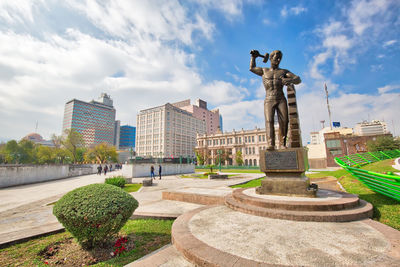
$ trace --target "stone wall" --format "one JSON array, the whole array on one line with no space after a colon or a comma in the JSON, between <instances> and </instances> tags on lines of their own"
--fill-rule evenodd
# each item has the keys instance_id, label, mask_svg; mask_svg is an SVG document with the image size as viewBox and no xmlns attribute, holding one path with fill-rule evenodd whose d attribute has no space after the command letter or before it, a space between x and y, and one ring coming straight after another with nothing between
<instances>
[{"instance_id":1,"label":"stone wall","mask_svg":"<svg viewBox=\"0 0 400 267\"><path fill-rule=\"evenodd\" d=\"M89 174L97 173L97 165L89 165L0 165L0 188L8 187L12 186L42 182Z\"/></svg>"},{"instance_id":2,"label":"stone wall","mask_svg":"<svg viewBox=\"0 0 400 267\"><path fill-rule=\"evenodd\" d=\"M153 164L155 171L156 178L158 176L159 164L142 163L144 164L124 164L122 168L122 175L127 178L144 177L150 177L150 169ZM191 164L182 164L162 163L162 175L169 175L189 173L195 173L195 165Z\"/></svg>"}]
</instances>

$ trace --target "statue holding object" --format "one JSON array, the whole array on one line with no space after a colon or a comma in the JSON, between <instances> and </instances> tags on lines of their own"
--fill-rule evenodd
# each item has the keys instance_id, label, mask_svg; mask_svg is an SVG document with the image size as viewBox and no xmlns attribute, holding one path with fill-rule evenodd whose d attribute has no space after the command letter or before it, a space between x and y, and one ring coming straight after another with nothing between
<instances>
[{"instance_id":1,"label":"statue holding object","mask_svg":"<svg viewBox=\"0 0 400 267\"><path fill-rule=\"evenodd\" d=\"M282 51L276 50L270 54L266 53L263 57L257 50L253 50L249 53L251 54L250 67L250 71L262 77L263 84L266 91L266 97L264 101L264 110L266 131L267 143L267 150L275 150L275 138L274 119L275 113L277 113L280 133L280 147L287 147L288 126L289 122L288 104L283 91L284 84L288 87L288 91L293 92L294 97L294 88L293 84L297 84L301 83L300 77L292 73L288 70L279 68L279 65L282 58ZM271 68L262 68L256 66L256 57L262 57L264 58L263 62L266 63L270 58L271 64ZM299 135L296 139L299 144L295 147L300 147ZM297 116L297 107L295 112L291 112ZM296 104L294 99L294 101L294 107Z\"/></svg>"}]
</instances>

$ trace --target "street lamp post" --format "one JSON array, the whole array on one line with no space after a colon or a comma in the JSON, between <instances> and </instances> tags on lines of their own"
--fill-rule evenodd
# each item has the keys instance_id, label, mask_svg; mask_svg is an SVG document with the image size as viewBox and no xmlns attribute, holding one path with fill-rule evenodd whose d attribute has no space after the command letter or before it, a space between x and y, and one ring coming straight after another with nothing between
<instances>
[{"instance_id":1,"label":"street lamp post","mask_svg":"<svg viewBox=\"0 0 400 267\"><path fill-rule=\"evenodd\" d=\"M217 153L218 151L219 159L219 172L221 172L221 156L222 150L218 150Z\"/></svg>"}]
</instances>

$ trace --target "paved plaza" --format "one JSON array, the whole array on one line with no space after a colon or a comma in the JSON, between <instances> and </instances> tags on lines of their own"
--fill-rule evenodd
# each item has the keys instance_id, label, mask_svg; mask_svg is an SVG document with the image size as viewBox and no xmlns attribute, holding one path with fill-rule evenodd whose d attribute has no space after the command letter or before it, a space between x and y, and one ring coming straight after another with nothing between
<instances>
[{"instance_id":1,"label":"paved plaza","mask_svg":"<svg viewBox=\"0 0 400 267\"><path fill-rule=\"evenodd\" d=\"M53 203L70 191L76 188L90 184L97 183L103 183L106 177L118 175L118 170L107 174L107 176L94 174L47 182L0 189L0 245L17 240L46 233L63 229L62 225L60 224L52 213ZM175 218L187 211L195 209L203 205L167 200L162 200L162 191L182 189L190 187L195 188L211 189L226 188L230 185L243 182L263 176L262 174L240 174L240 178L221 181L212 181L205 179L193 179L187 178L183 179L174 175L162 177L162 180L155 180L153 187L142 187L140 192L131 193L139 202L139 207L135 212L136 217L156 217ZM135 183L141 183L144 178L133 178Z\"/></svg>"}]
</instances>

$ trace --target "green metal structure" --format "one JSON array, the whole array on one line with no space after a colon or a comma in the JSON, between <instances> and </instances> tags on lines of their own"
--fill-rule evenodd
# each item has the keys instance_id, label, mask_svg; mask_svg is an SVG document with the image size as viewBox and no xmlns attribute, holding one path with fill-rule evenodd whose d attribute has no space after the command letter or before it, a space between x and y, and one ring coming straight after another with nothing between
<instances>
[{"instance_id":1,"label":"green metal structure","mask_svg":"<svg viewBox=\"0 0 400 267\"><path fill-rule=\"evenodd\" d=\"M395 158L400 157L400 150L391 150L389 151L368 152L341 157L336 157L335 162L340 166L349 172L364 184L372 190L376 192L397 200L400 201L400 176L396 175L388 174L383 174L365 170L359 168L365 165L382 160Z\"/></svg>"}]
</instances>

